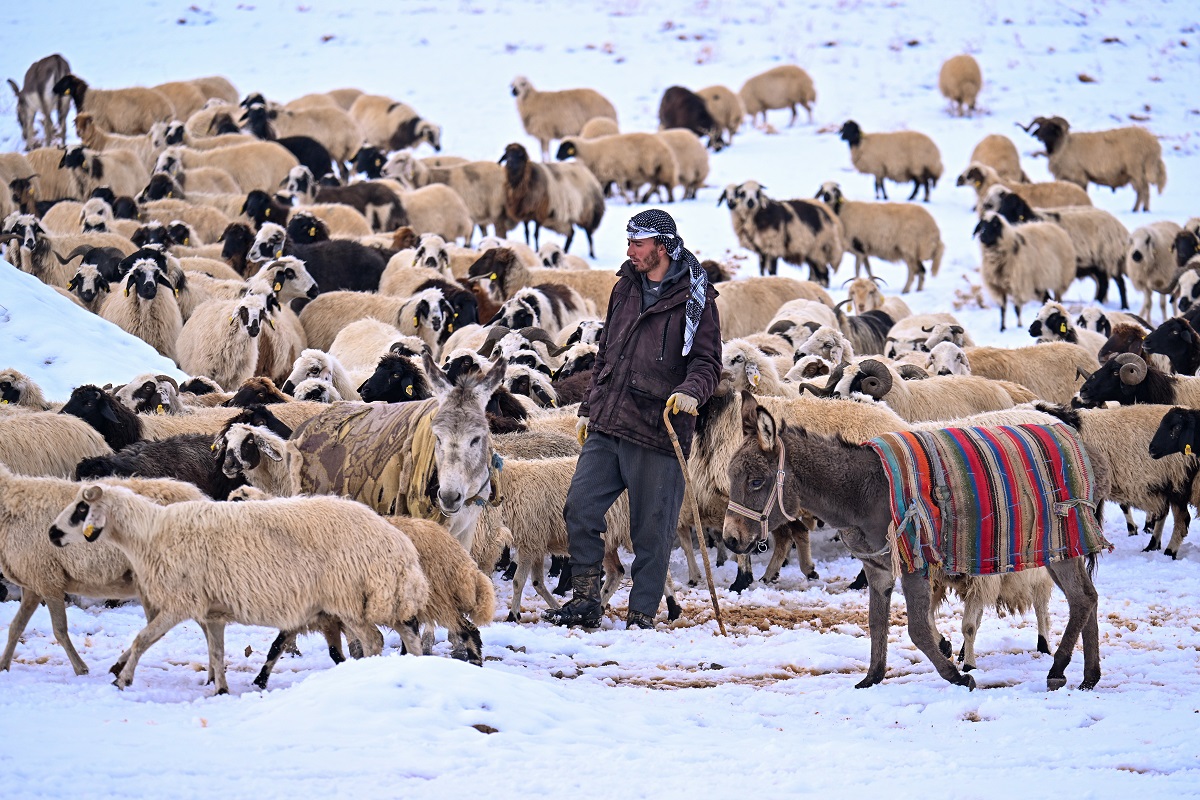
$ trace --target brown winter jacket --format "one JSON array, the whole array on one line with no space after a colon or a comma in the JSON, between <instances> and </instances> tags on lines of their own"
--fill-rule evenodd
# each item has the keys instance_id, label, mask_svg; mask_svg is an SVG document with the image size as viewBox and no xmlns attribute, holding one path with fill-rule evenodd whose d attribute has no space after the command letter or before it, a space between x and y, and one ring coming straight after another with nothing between
<instances>
[{"instance_id":1,"label":"brown winter jacket","mask_svg":"<svg viewBox=\"0 0 1200 800\"><path fill-rule=\"evenodd\" d=\"M628 260L619 271L620 278L611 293L606 321L599 343L590 389L578 413L589 418L589 430L601 432L668 453L675 453L662 420L666 400L673 392L683 392L704 405L714 390L720 377L722 344L715 289L709 284L704 308L689 355L682 356L685 310L690 288L687 276L666 288L666 293L643 312L641 278ZM686 457L689 451L697 417L679 413L670 418Z\"/></svg>"}]
</instances>

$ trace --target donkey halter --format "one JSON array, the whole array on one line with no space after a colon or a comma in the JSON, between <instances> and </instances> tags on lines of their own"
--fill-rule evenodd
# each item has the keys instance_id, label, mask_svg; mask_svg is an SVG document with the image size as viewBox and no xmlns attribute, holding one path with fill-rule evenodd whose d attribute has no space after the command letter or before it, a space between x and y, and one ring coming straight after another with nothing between
<instances>
[{"instance_id":1,"label":"donkey halter","mask_svg":"<svg viewBox=\"0 0 1200 800\"><path fill-rule=\"evenodd\" d=\"M758 511L730 500L726 513L727 515L731 512L759 522L761 529L761 540L765 541L769 533L768 521L772 508L772 504L776 503L780 511L788 522L796 521L797 517L791 515L785 510L783 489L786 472L784 467L785 459L785 448L783 440L779 438L780 451L776 474L775 484L762 510Z\"/></svg>"}]
</instances>

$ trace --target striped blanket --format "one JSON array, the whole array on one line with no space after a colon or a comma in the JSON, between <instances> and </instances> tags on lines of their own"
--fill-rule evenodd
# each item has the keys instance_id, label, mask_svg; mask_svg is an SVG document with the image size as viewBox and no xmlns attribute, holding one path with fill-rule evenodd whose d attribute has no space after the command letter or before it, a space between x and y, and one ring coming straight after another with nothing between
<instances>
[{"instance_id":1,"label":"striped blanket","mask_svg":"<svg viewBox=\"0 0 1200 800\"><path fill-rule=\"evenodd\" d=\"M988 575L1015 571L1113 548L1105 539L1096 517L1095 488L1091 466L1077 433L1067 425L1055 424L965 428L888 433L866 442L881 457L890 485L894 571L914 572L939 563L948 574Z\"/></svg>"}]
</instances>

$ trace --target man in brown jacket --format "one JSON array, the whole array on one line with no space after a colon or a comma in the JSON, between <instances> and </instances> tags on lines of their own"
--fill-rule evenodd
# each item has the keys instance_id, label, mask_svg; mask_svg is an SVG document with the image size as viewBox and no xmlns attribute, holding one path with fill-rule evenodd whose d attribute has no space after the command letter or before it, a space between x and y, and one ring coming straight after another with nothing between
<instances>
[{"instance_id":1,"label":"man in brown jacket","mask_svg":"<svg viewBox=\"0 0 1200 800\"><path fill-rule=\"evenodd\" d=\"M652 628L661 601L684 492L684 479L662 419L664 407L677 416L671 419L685 456L689 451L698 407L707 401L719 381L722 343L714 291L694 255L686 249L671 216L654 208L634 216L627 225L628 253L611 295L588 394L580 406L577 430L583 447L564 508L572 570L572 599L559 609L545 612L545 619L558 624L597 627L603 614L600 591L605 513L624 490L629 493L630 533L634 554L627 627Z\"/></svg>"}]
</instances>

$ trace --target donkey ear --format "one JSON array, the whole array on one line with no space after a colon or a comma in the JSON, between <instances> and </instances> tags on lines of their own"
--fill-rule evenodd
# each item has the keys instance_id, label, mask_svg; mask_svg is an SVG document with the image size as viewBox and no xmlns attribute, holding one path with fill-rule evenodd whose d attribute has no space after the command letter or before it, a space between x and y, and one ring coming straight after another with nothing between
<instances>
[{"instance_id":1,"label":"donkey ear","mask_svg":"<svg viewBox=\"0 0 1200 800\"><path fill-rule=\"evenodd\" d=\"M757 434L757 417L758 405L754 395L743 389L741 393L742 409L742 427L744 436L753 436Z\"/></svg>"},{"instance_id":2,"label":"donkey ear","mask_svg":"<svg viewBox=\"0 0 1200 800\"><path fill-rule=\"evenodd\" d=\"M756 434L760 448L765 451L774 451L777 439L776 421L767 409L760 407L757 410L757 425Z\"/></svg>"}]
</instances>

